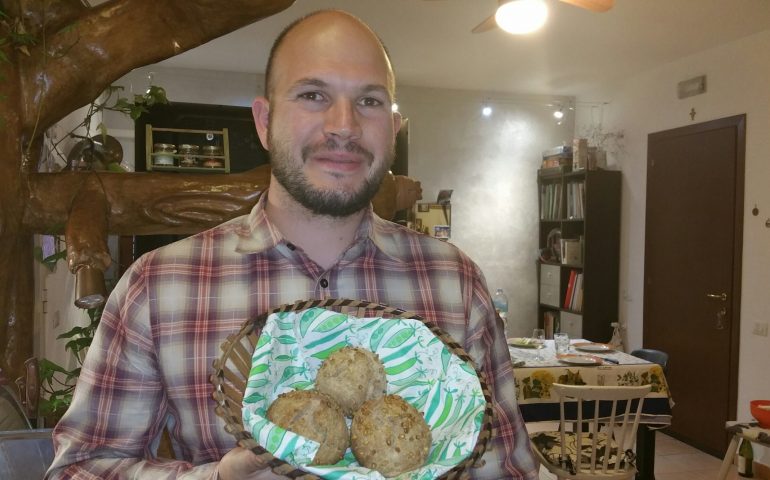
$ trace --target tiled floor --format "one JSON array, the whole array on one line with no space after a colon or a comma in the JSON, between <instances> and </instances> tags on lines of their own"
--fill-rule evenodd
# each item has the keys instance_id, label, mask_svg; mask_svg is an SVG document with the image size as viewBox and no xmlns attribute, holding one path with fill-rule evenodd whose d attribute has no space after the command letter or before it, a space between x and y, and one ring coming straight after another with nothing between
<instances>
[{"instance_id":1,"label":"tiled floor","mask_svg":"<svg viewBox=\"0 0 770 480\"><path fill-rule=\"evenodd\" d=\"M667 435L657 432L656 437L655 480L716 480L721 464L721 459L709 455ZM739 478L733 465L726 479L735 480Z\"/></svg>"},{"instance_id":2,"label":"tiled floor","mask_svg":"<svg viewBox=\"0 0 770 480\"><path fill-rule=\"evenodd\" d=\"M657 432L656 437L655 480L716 480L722 460L702 452L667 435ZM552 480L557 478L541 467L540 480ZM730 480L739 479L734 465L726 478Z\"/></svg>"}]
</instances>

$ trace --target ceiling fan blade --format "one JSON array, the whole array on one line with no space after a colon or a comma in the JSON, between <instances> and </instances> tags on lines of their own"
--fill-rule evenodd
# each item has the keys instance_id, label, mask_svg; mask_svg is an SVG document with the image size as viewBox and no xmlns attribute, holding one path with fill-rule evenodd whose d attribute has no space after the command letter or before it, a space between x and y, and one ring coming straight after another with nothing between
<instances>
[{"instance_id":1,"label":"ceiling fan blade","mask_svg":"<svg viewBox=\"0 0 770 480\"><path fill-rule=\"evenodd\" d=\"M577 7L586 9L595 12L606 12L614 6L614 0L559 0Z\"/></svg>"},{"instance_id":2,"label":"ceiling fan blade","mask_svg":"<svg viewBox=\"0 0 770 480\"><path fill-rule=\"evenodd\" d=\"M497 28L497 24L495 19L495 15L492 15L472 29L472 33L481 33Z\"/></svg>"}]
</instances>

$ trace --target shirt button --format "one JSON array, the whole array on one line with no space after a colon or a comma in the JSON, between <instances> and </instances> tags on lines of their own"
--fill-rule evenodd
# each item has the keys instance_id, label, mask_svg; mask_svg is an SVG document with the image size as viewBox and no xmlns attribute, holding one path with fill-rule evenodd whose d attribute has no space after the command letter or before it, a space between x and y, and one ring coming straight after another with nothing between
<instances>
[{"instance_id":1,"label":"shirt button","mask_svg":"<svg viewBox=\"0 0 770 480\"><path fill-rule=\"evenodd\" d=\"M322 288L327 288L329 284L328 280L326 278L322 278L319 283Z\"/></svg>"}]
</instances>

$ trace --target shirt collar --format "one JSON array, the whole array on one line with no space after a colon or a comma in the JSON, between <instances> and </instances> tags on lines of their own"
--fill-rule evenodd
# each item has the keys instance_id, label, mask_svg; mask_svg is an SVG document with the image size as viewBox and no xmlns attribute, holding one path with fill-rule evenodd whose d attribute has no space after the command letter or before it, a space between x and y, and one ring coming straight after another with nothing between
<instances>
[{"instance_id":1,"label":"shirt collar","mask_svg":"<svg viewBox=\"0 0 770 480\"><path fill-rule=\"evenodd\" d=\"M265 210L267 195L267 189L260 196L258 201L249 214L244 218L238 233L238 243L236 247L237 252L246 254L259 253L270 249L285 241L281 233L271 223L268 219Z\"/></svg>"},{"instance_id":2,"label":"shirt collar","mask_svg":"<svg viewBox=\"0 0 770 480\"><path fill-rule=\"evenodd\" d=\"M267 195L267 189L260 197L257 203L244 219L238 234L239 238L236 251L247 254L264 252L281 244L289 243L280 232L268 219L265 210ZM351 246L357 245L370 240L373 245L385 255L397 261L402 261L399 254L401 249L397 240L399 227L396 225L381 218L375 214L370 203L367 209Z\"/></svg>"}]
</instances>

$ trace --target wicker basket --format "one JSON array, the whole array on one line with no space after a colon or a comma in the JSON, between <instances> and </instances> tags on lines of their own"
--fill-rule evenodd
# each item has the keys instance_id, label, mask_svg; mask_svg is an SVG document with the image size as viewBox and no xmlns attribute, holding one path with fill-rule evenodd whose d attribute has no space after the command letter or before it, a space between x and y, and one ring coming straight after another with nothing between
<instances>
[{"instance_id":1,"label":"wicker basket","mask_svg":"<svg viewBox=\"0 0 770 480\"><path fill-rule=\"evenodd\" d=\"M415 314L377 303L343 299L301 301L281 306L245 322L238 333L230 335L221 347L223 353L213 364L214 372L210 378L214 388L213 396L218 405L215 412L226 422L225 430L236 438L238 445L255 453L263 463L268 466L276 473L290 478L306 480L319 479L316 475L304 471L276 457L257 443L251 434L244 430L242 419L243 397L251 367L252 354L258 341L259 334L271 314L282 312L297 312L311 308L323 308L360 317L375 314L380 317L421 320L429 330L444 343L448 350L471 365L475 365L463 348L458 344L444 331L432 322L426 320ZM443 479L457 479L468 477L463 472L475 464L483 455L491 436L493 412L490 392L482 372L476 371L486 403L481 427L476 444L468 457L438 478Z\"/></svg>"}]
</instances>

